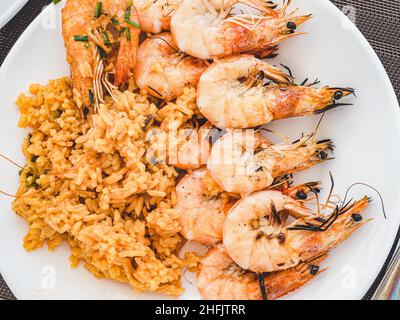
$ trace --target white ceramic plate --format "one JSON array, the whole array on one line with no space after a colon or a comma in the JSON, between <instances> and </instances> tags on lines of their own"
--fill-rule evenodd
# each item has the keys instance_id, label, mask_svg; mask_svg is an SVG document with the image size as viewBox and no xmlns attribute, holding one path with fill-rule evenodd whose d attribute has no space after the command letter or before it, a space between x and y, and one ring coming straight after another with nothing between
<instances>
[{"instance_id":1,"label":"white ceramic plate","mask_svg":"<svg viewBox=\"0 0 400 320\"><path fill-rule=\"evenodd\" d=\"M303 11L314 13L315 17L302 29L310 34L286 41L280 48L280 56L274 60L290 66L299 80L318 76L322 83L338 86L350 86L357 89L357 98L354 106L335 110L327 113L319 132L320 138L332 138L336 144L336 159L297 175L299 181L323 180L328 185L328 171L332 172L336 181L335 193L343 195L350 184L361 181L375 186L384 197L388 219L384 221L379 201L374 201L364 214L374 219L332 252L324 264L330 269L287 298L298 299L360 299L372 284L390 251L400 220L400 174L399 170L400 156L400 115L398 103L389 79L376 55L364 37L333 4L326 0L294 1ZM1 196L0 209L0 272L17 297L21 299L149 299L166 297L152 294L138 294L130 290L128 286L105 280L97 280L83 268L71 271L68 260L68 248L64 245L53 254L44 249L28 254L22 247L22 239L28 229L26 223L10 211L11 199ZM25 163L20 148L26 132L17 128L19 113L14 103L20 91L26 91L30 83L36 82L45 83L51 79L69 74L60 30L60 10L62 3L55 8L51 6L37 18L18 41L2 67L0 75L0 92L2 111L0 119L1 135L1 152L21 163ZM319 117L306 117L275 122L271 127L293 137L298 137L301 132L311 132L318 121ZM18 176L16 168L0 158L0 189L13 192L17 189ZM182 298L200 298L196 288L184 280L186 291ZM378 199L372 190L360 187L351 192L351 196L357 197L366 194ZM187 275L189 281L193 281L193 275Z\"/></svg>"},{"instance_id":2,"label":"white ceramic plate","mask_svg":"<svg viewBox=\"0 0 400 320\"><path fill-rule=\"evenodd\" d=\"M16 15L27 2L29 0L1 0L0 3L0 29L10 20Z\"/></svg>"}]
</instances>

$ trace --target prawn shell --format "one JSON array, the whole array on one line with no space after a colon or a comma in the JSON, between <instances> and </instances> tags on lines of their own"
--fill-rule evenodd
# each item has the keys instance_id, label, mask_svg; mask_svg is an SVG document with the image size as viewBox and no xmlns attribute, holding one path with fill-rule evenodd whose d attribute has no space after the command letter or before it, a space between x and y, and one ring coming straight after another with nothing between
<instances>
[{"instance_id":1,"label":"prawn shell","mask_svg":"<svg viewBox=\"0 0 400 320\"><path fill-rule=\"evenodd\" d=\"M194 240L206 244L214 244L222 241L222 232L226 214L233 203L223 204L221 198L205 196L203 181L207 177L208 173L207 169L203 168L188 174L180 181L176 187L176 204L174 208L179 215L179 220L182 227L180 232L187 240Z\"/></svg>"},{"instance_id":2,"label":"prawn shell","mask_svg":"<svg viewBox=\"0 0 400 320\"><path fill-rule=\"evenodd\" d=\"M158 98L167 100L169 101L178 97L184 93L184 90L186 86L196 87L201 75L207 67L207 62L199 59L193 58L179 52L172 36L170 33L163 33L147 39L139 46L135 71L135 79L139 88L145 89L152 95Z\"/></svg>"},{"instance_id":3,"label":"prawn shell","mask_svg":"<svg viewBox=\"0 0 400 320\"><path fill-rule=\"evenodd\" d=\"M262 296L260 286L256 274L242 269L233 262L222 244L218 244L209 250L200 262L197 273L197 286L200 293L203 298L209 300L261 300ZM268 300L275 300L297 290L325 270L321 270L316 273L311 272L312 266L319 266L328 255L322 256L289 269L264 275L264 281Z\"/></svg>"}]
</instances>

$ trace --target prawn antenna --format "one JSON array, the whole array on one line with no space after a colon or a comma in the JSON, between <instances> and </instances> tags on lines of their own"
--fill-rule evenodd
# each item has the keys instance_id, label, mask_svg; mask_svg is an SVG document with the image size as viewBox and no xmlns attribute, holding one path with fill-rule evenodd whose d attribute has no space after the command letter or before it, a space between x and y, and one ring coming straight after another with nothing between
<instances>
[{"instance_id":1,"label":"prawn antenna","mask_svg":"<svg viewBox=\"0 0 400 320\"><path fill-rule=\"evenodd\" d=\"M349 192L353 187L360 185L367 187L371 189L377 193L379 197L381 203L382 209L383 214L385 219L387 219L387 217L384 202L383 198L380 192L374 187L368 184L361 182L357 182L348 187L347 191L346 191L343 203L345 203ZM368 196L368 201L371 202L374 200Z\"/></svg>"},{"instance_id":2,"label":"prawn antenna","mask_svg":"<svg viewBox=\"0 0 400 320\"><path fill-rule=\"evenodd\" d=\"M160 98L161 99L164 97L156 90L150 86L147 86L147 87L156 93Z\"/></svg>"},{"instance_id":3,"label":"prawn antenna","mask_svg":"<svg viewBox=\"0 0 400 320\"><path fill-rule=\"evenodd\" d=\"M166 43L169 47L178 53L183 54L185 54L186 56L186 54L178 49L177 49L173 46L166 40L160 37L154 36L150 37L153 38L161 40Z\"/></svg>"},{"instance_id":4,"label":"prawn antenna","mask_svg":"<svg viewBox=\"0 0 400 320\"><path fill-rule=\"evenodd\" d=\"M339 207L340 206L336 206L335 209L331 215L326 219L322 218L323 217L318 217L314 219L318 222L321 222L321 225L318 226L313 224L309 222L305 222L305 224L297 224L293 227L289 227L288 230L295 231L293 230L302 231L323 232L327 231L337 219L343 213ZM346 211L350 209L354 204L347 208L346 207Z\"/></svg>"},{"instance_id":5,"label":"prawn antenna","mask_svg":"<svg viewBox=\"0 0 400 320\"><path fill-rule=\"evenodd\" d=\"M323 119L325 115L325 111L324 114L323 112L320 118L314 131L315 136L316 135L318 131Z\"/></svg>"},{"instance_id":6,"label":"prawn antenna","mask_svg":"<svg viewBox=\"0 0 400 320\"><path fill-rule=\"evenodd\" d=\"M259 282L259 285L262 297L262 300L268 300L267 295L265 283L264 278L265 277L264 273L257 273L257 277Z\"/></svg>"},{"instance_id":7,"label":"prawn antenna","mask_svg":"<svg viewBox=\"0 0 400 320\"><path fill-rule=\"evenodd\" d=\"M325 208L324 213L326 213L326 209L328 205L330 202L330 201L333 191L335 185L333 176L331 172L329 172L330 179L331 185L327 199L325 204Z\"/></svg>"},{"instance_id":8,"label":"prawn antenna","mask_svg":"<svg viewBox=\"0 0 400 320\"><path fill-rule=\"evenodd\" d=\"M314 114L320 114L330 110L334 109L338 107L345 106L350 106L354 104L350 103L336 103L336 102L332 104L325 107L325 108L318 110L315 111Z\"/></svg>"},{"instance_id":9,"label":"prawn antenna","mask_svg":"<svg viewBox=\"0 0 400 320\"><path fill-rule=\"evenodd\" d=\"M21 169L24 169L24 167L20 165L6 156L0 153L0 157L6 160L11 163L17 167Z\"/></svg>"}]
</instances>

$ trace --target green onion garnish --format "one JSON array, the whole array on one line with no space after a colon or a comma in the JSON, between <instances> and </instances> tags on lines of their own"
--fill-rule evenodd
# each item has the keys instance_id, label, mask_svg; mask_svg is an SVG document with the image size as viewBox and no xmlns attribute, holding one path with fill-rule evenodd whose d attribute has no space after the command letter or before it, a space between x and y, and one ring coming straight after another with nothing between
<instances>
[{"instance_id":1,"label":"green onion garnish","mask_svg":"<svg viewBox=\"0 0 400 320\"><path fill-rule=\"evenodd\" d=\"M125 19L125 22L137 28L140 28L140 25L139 24L128 19Z\"/></svg>"},{"instance_id":2,"label":"green onion garnish","mask_svg":"<svg viewBox=\"0 0 400 320\"><path fill-rule=\"evenodd\" d=\"M125 14L125 19L130 20L131 15L131 11L132 5L131 3L127 8Z\"/></svg>"},{"instance_id":3,"label":"green onion garnish","mask_svg":"<svg viewBox=\"0 0 400 320\"><path fill-rule=\"evenodd\" d=\"M131 39L130 29L129 28L125 28L126 30L126 37L129 42Z\"/></svg>"},{"instance_id":4,"label":"green onion garnish","mask_svg":"<svg viewBox=\"0 0 400 320\"><path fill-rule=\"evenodd\" d=\"M89 40L88 36L74 36L74 39L75 41L88 42Z\"/></svg>"},{"instance_id":5,"label":"green onion garnish","mask_svg":"<svg viewBox=\"0 0 400 320\"><path fill-rule=\"evenodd\" d=\"M117 26L119 22L118 21L118 20L113 17L111 20L112 24L116 26L116 24Z\"/></svg>"},{"instance_id":6,"label":"green onion garnish","mask_svg":"<svg viewBox=\"0 0 400 320\"><path fill-rule=\"evenodd\" d=\"M89 89L89 98L91 103L94 104L95 100L94 102L94 97L93 93L91 89Z\"/></svg>"},{"instance_id":7,"label":"green onion garnish","mask_svg":"<svg viewBox=\"0 0 400 320\"><path fill-rule=\"evenodd\" d=\"M98 2L95 7L94 16L95 18L99 18L101 16L102 6L102 2Z\"/></svg>"},{"instance_id":8,"label":"green onion garnish","mask_svg":"<svg viewBox=\"0 0 400 320\"><path fill-rule=\"evenodd\" d=\"M104 41L105 45L110 45L110 43L109 39L108 34L104 31L102 34Z\"/></svg>"},{"instance_id":9,"label":"green onion garnish","mask_svg":"<svg viewBox=\"0 0 400 320\"><path fill-rule=\"evenodd\" d=\"M89 42L85 43L84 46L85 48L89 48L91 46Z\"/></svg>"},{"instance_id":10,"label":"green onion garnish","mask_svg":"<svg viewBox=\"0 0 400 320\"><path fill-rule=\"evenodd\" d=\"M54 0L52 1L55 6L57 4L62 1L60 0Z\"/></svg>"}]
</instances>

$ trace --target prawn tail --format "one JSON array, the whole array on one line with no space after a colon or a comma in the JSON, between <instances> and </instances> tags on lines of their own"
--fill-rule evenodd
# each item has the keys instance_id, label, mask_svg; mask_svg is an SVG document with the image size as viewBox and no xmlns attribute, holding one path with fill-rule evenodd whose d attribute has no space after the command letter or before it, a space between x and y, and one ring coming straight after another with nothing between
<instances>
[{"instance_id":1,"label":"prawn tail","mask_svg":"<svg viewBox=\"0 0 400 320\"><path fill-rule=\"evenodd\" d=\"M295 291L326 270L328 268L321 269L320 264L328 257L327 252L303 262L294 267L285 270L272 273L265 276L265 283L266 283L268 299L273 300L277 299L290 293Z\"/></svg>"},{"instance_id":2,"label":"prawn tail","mask_svg":"<svg viewBox=\"0 0 400 320\"><path fill-rule=\"evenodd\" d=\"M114 84L118 87L123 84L127 82L132 75L135 64L136 56L136 50L132 48L126 43L121 43L120 51L119 50L115 67L115 79Z\"/></svg>"},{"instance_id":3,"label":"prawn tail","mask_svg":"<svg viewBox=\"0 0 400 320\"><path fill-rule=\"evenodd\" d=\"M129 21L128 25L125 29L125 36L122 37L116 60L115 67L115 79L114 83L117 87L125 83L132 77L134 69L136 62L136 56L139 45L139 41L140 29L139 20L136 8L130 1L126 1L121 4L122 6L120 9L121 13L125 13L125 20Z\"/></svg>"}]
</instances>

